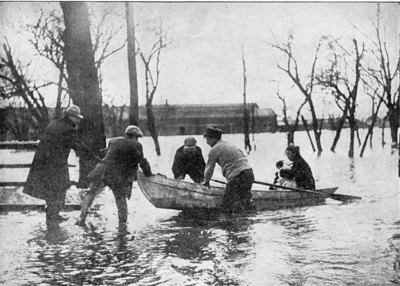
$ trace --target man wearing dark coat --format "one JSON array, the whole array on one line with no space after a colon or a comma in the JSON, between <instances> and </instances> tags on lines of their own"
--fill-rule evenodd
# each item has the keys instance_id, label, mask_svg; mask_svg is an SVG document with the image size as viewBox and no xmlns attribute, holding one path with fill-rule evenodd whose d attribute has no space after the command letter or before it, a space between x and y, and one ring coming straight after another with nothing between
<instances>
[{"instance_id":1,"label":"man wearing dark coat","mask_svg":"<svg viewBox=\"0 0 400 286\"><path fill-rule=\"evenodd\" d=\"M91 182L86 195L82 202L81 214L76 224L84 227L86 217L95 197L101 190L103 186L107 186L112 190L118 210L118 216L120 225L127 223L127 199L131 197L132 184L136 177L139 164L146 177L152 175L151 168L145 157L144 159L142 145L138 142L138 138L143 136L142 132L137 126L129 125L125 131L125 136L110 138L107 153L102 162L98 163L95 168L88 176Z\"/></svg>"},{"instance_id":2,"label":"man wearing dark coat","mask_svg":"<svg viewBox=\"0 0 400 286\"><path fill-rule=\"evenodd\" d=\"M46 222L59 222L66 219L58 214L64 205L65 201L66 191L70 186L70 182L68 166L68 159L71 149L74 149L78 155L85 155L95 160L101 160L89 150L89 148L78 138L77 129L78 124L83 117L78 106L74 105L67 108L62 119L54 120L46 127L36 150L23 192L29 195L46 201Z\"/></svg>"},{"instance_id":3,"label":"man wearing dark coat","mask_svg":"<svg viewBox=\"0 0 400 286\"><path fill-rule=\"evenodd\" d=\"M185 175L188 174L192 180L196 183L201 183L204 177L205 163L202 153L201 147L196 146L196 141L194 137L189 137L184 140L184 145L177 149L175 154L173 163L172 167L172 171L175 179L179 179L180 180L184 179Z\"/></svg>"}]
</instances>

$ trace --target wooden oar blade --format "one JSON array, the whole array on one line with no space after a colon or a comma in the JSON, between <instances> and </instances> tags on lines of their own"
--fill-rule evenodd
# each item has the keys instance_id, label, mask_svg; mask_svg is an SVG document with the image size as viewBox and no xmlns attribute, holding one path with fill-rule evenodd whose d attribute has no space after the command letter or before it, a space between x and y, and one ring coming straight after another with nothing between
<instances>
[{"instance_id":1,"label":"wooden oar blade","mask_svg":"<svg viewBox=\"0 0 400 286\"><path fill-rule=\"evenodd\" d=\"M341 201L346 202L354 200L358 200L362 199L361 197L348 195L338 194L332 194L328 196L328 197L332 199Z\"/></svg>"}]
</instances>

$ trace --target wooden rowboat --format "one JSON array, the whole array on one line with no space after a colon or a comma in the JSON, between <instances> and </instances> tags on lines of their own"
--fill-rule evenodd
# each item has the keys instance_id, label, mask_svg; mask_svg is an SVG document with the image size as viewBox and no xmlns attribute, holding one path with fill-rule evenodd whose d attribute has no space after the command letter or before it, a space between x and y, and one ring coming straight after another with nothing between
<instances>
[{"instance_id":1,"label":"wooden rowboat","mask_svg":"<svg viewBox=\"0 0 400 286\"><path fill-rule=\"evenodd\" d=\"M208 187L200 184L192 183L180 180L171 179L159 174L148 177L145 177L142 172L138 172L137 180L140 188L145 196L155 207L160 208L180 210L209 209L219 209L222 203L222 200L225 189L221 187L212 186ZM252 190L252 202L256 210L272 210L297 206L314 205L323 203L328 196L336 191L337 187L317 190L318 194L294 191L258 190Z\"/></svg>"}]
</instances>

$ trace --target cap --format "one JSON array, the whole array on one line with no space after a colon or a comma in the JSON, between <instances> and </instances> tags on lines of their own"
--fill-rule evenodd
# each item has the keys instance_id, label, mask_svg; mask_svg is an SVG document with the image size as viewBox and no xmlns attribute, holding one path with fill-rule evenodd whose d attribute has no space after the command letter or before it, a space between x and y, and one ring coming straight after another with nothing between
<instances>
[{"instance_id":1,"label":"cap","mask_svg":"<svg viewBox=\"0 0 400 286\"><path fill-rule=\"evenodd\" d=\"M68 107L64 112L65 115L73 116L78 118L83 119L83 116L81 115L81 111L79 107L75 105L72 105Z\"/></svg>"},{"instance_id":2,"label":"cap","mask_svg":"<svg viewBox=\"0 0 400 286\"><path fill-rule=\"evenodd\" d=\"M143 134L141 130L137 126L133 125L128 125L130 126L127 126L125 130L125 134L129 135L133 135L137 137L143 137Z\"/></svg>"},{"instance_id":3,"label":"cap","mask_svg":"<svg viewBox=\"0 0 400 286\"><path fill-rule=\"evenodd\" d=\"M184 141L184 145L188 147L191 147L196 146L197 141L196 140L194 137L187 137Z\"/></svg>"},{"instance_id":4,"label":"cap","mask_svg":"<svg viewBox=\"0 0 400 286\"><path fill-rule=\"evenodd\" d=\"M184 149L194 149L196 148L196 144L197 142L194 137L187 137L184 141Z\"/></svg>"},{"instance_id":5,"label":"cap","mask_svg":"<svg viewBox=\"0 0 400 286\"><path fill-rule=\"evenodd\" d=\"M223 132L222 130L215 127L208 127L205 133L203 133L203 136L206 137L216 138L220 138Z\"/></svg>"}]
</instances>

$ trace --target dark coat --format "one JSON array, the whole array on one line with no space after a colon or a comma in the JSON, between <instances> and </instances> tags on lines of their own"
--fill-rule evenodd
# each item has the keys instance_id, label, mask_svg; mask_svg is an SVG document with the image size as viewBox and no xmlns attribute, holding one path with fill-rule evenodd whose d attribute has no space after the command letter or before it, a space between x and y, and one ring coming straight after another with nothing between
<instances>
[{"instance_id":1,"label":"dark coat","mask_svg":"<svg viewBox=\"0 0 400 286\"><path fill-rule=\"evenodd\" d=\"M71 149L74 149L78 155L86 155L90 158L96 159L97 158L79 138L77 132L77 126L67 117L53 121L46 127L36 150L28 176L23 192L37 198L47 200L65 200L66 191L70 186L70 182L68 166L68 159Z\"/></svg>"},{"instance_id":2,"label":"dark coat","mask_svg":"<svg viewBox=\"0 0 400 286\"><path fill-rule=\"evenodd\" d=\"M104 185L109 186L112 190L128 192L126 195L129 199L133 181L136 179L137 170L139 165L146 176L151 175L151 169L149 164L143 155L143 149L141 143L125 137L116 137L110 139L107 152L102 163L98 163L96 167L88 176L92 181L101 180L103 181Z\"/></svg>"},{"instance_id":3,"label":"dark coat","mask_svg":"<svg viewBox=\"0 0 400 286\"><path fill-rule=\"evenodd\" d=\"M192 154L193 153L185 154L184 151L184 146L180 146L182 147L178 148L175 154L172 169L175 179L176 179L180 176L184 177L187 173L194 182L198 183L202 182L204 177L205 163L202 153L201 147L196 146L196 151Z\"/></svg>"},{"instance_id":4,"label":"dark coat","mask_svg":"<svg viewBox=\"0 0 400 286\"><path fill-rule=\"evenodd\" d=\"M294 159L292 166L293 167L289 170L286 169L280 170L280 176L286 178L290 179L294 179L298 188L306 189L311 190L315 189L315 180L312 173L311 169L307 162L299 155Z\"/></svg>"}]
</instances>

